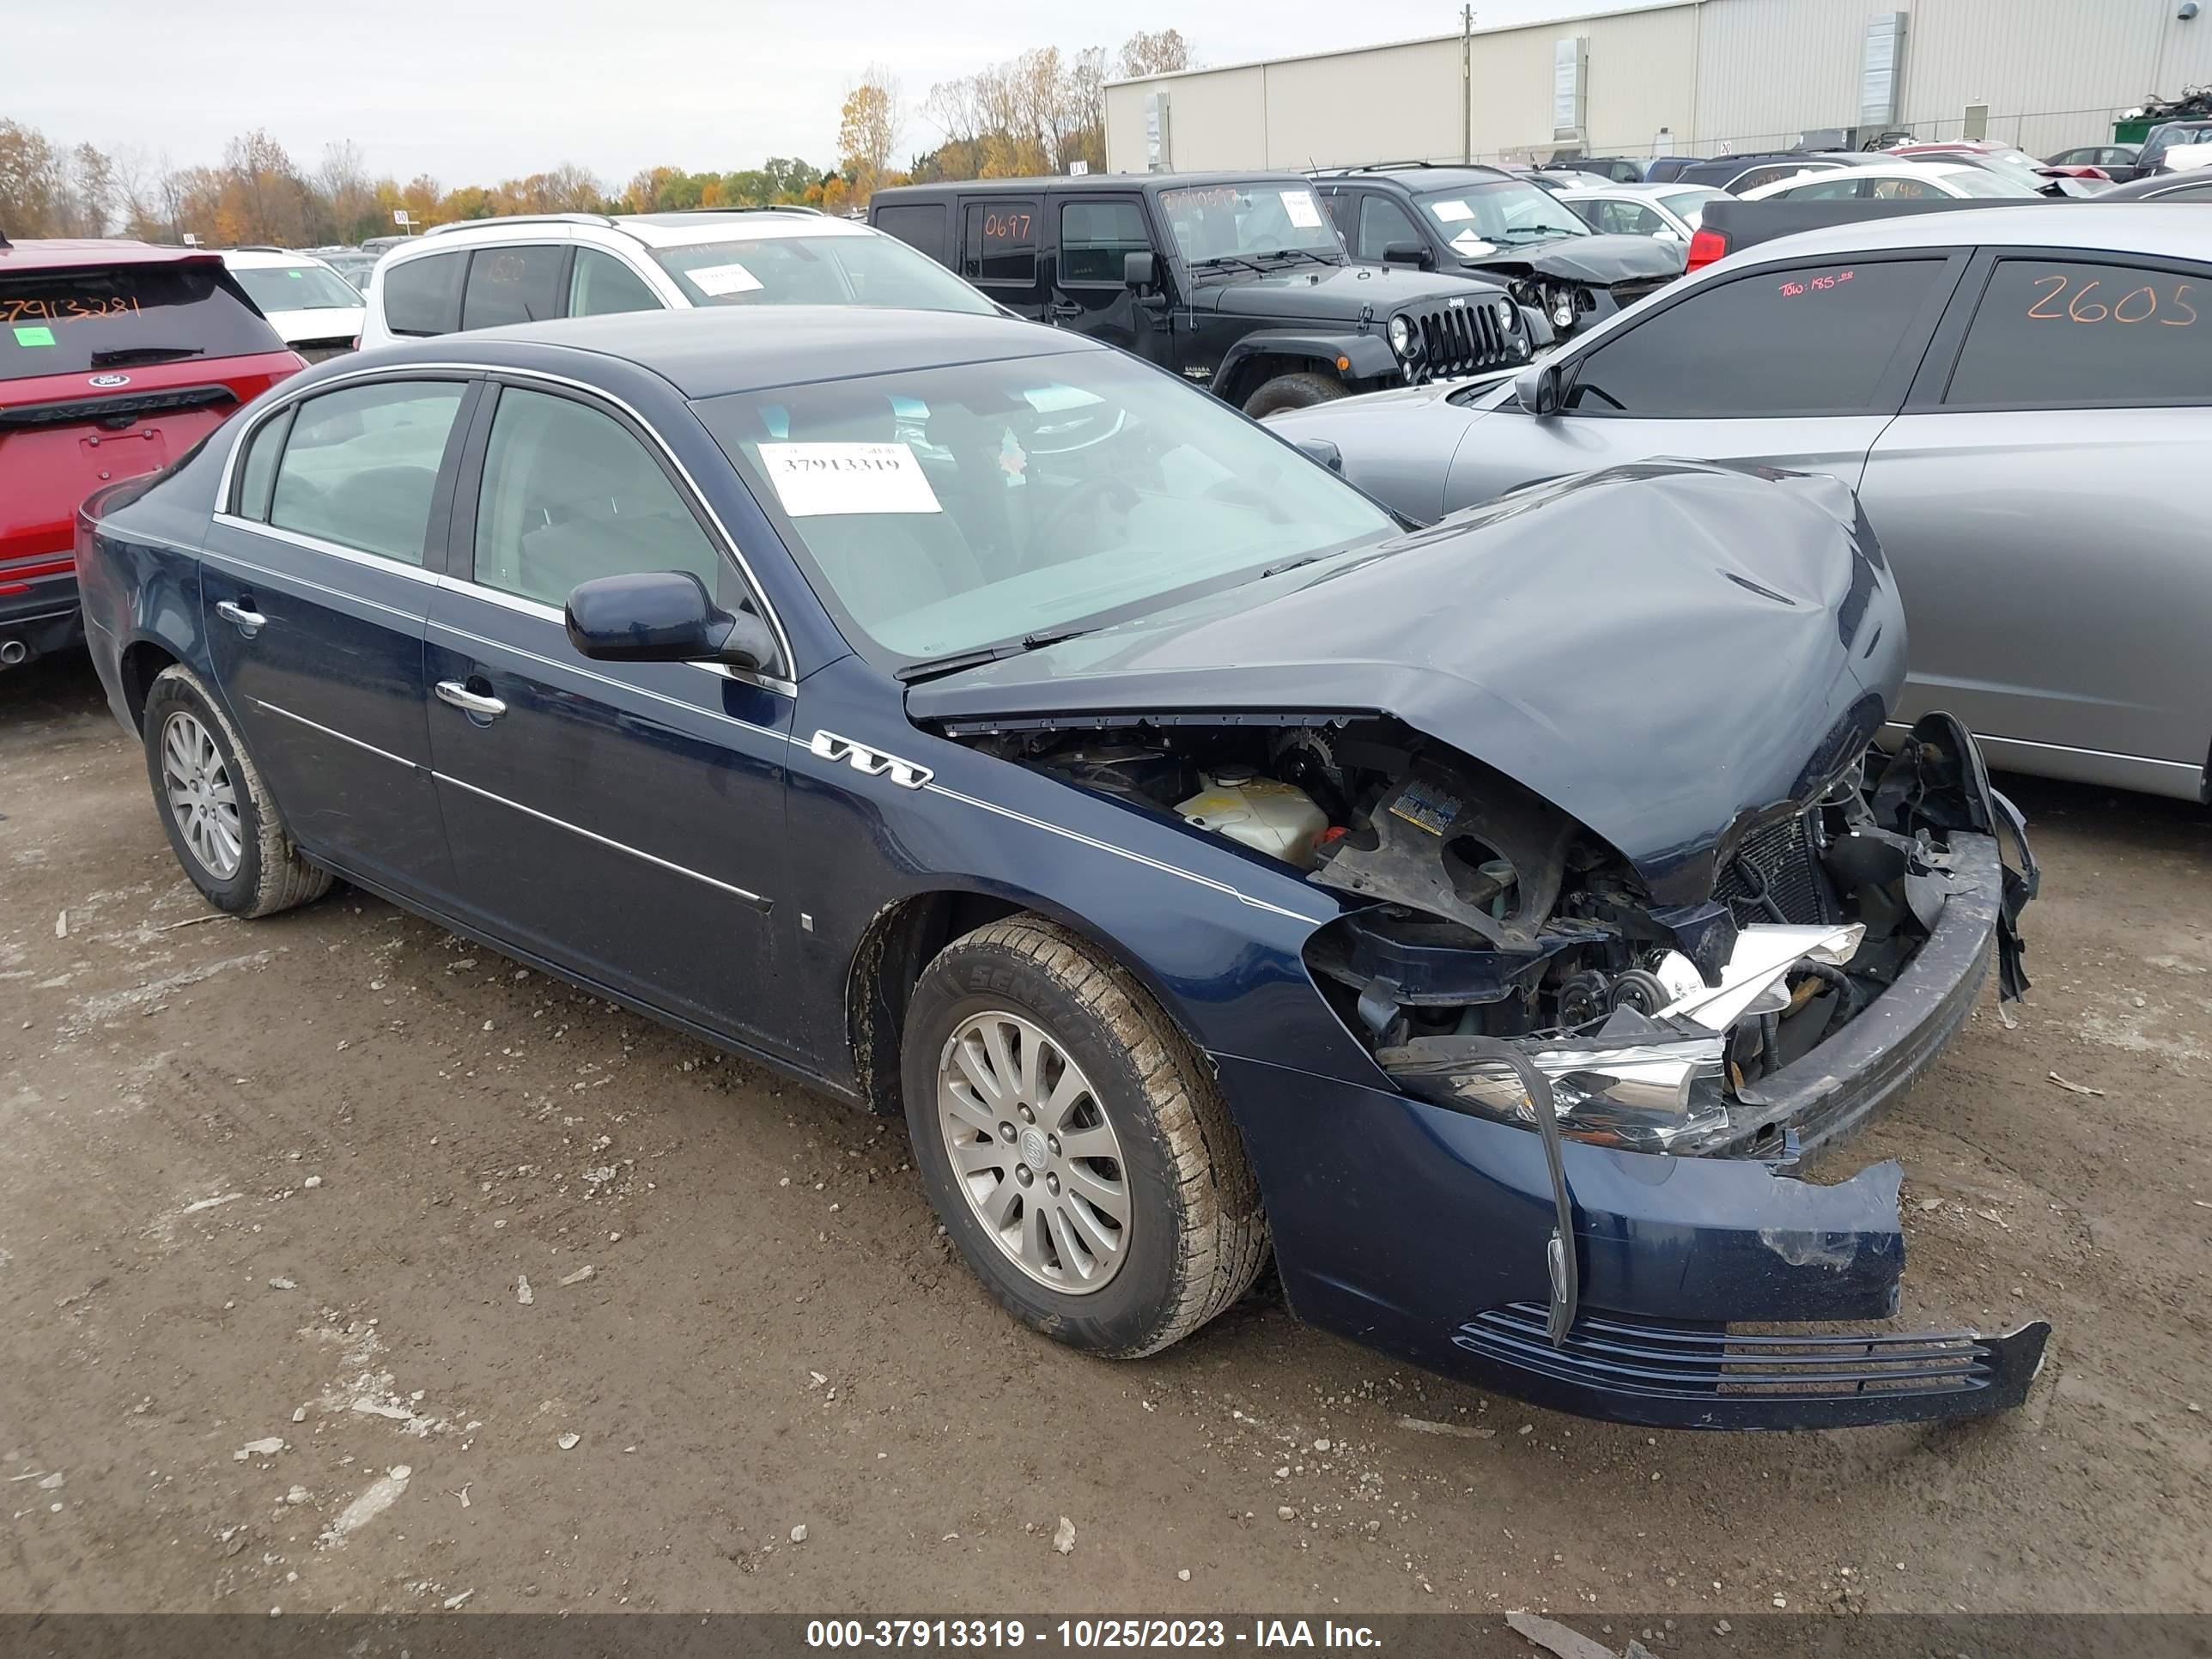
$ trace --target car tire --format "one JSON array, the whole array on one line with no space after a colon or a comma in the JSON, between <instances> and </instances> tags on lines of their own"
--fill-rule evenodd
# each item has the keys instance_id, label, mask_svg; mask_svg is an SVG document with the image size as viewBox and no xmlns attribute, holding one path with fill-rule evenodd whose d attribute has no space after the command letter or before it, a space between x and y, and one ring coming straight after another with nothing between
<instances>
[{"instance_id":1,"label":"car tire","mask_svg":"<svg viewBox=\"0 0 2212 1659\"><path fill-rule=\"evenodd\" d=\"M1280 410L1310 407L1348 396L1350 390L1336 379L1316 372L1302 372L1279 376L1261 385L1243 404L1243 412L1258 419Z\"/></svg>"},{"instance_id":2,"label":"car tire","mask_svg":"<svg viewBox=\"0 0 2212 1659\"><path fill-rule=\"evenodd\" d=\"M237 729L199 677L179 664L158 674L149 691L142 720L144 748L156 809L179 864L209 902L222 912L244 918L262 917L308 902L329 890L334 878L301 858Z\"/></svg>"},{"instance_id":3,"label":"car tire","mask_svg":"<svg viewBox=\"0 0 2212 1659\"><path fill-rule=\"evenodd\" d=\"M1197 1053L1133 977L1075 933L1034 915L1018 915L955 939L923 970L908 1008L902 1044L902 1088L917 1169L941 1222L971 1269L1016 1319L1069 1346L1109 1357L1139 1358L1167 1347L1215 1317L1248 1291L1268 1256L1268 1232L1259 1191L1227 1106ZM1011 1086L988 1097L975 1081L975 1066ZM1109 1199L1118 1189L1124 1220L1116 1227Z\"/></svg>"}]
</instances>

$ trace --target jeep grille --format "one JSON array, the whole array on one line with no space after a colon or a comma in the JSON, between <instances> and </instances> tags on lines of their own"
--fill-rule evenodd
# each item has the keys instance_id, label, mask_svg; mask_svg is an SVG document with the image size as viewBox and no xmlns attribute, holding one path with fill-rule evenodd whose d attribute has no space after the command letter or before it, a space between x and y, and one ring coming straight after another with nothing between
<instances>
[{"instance_id":1,"label":"jeep grille","mask_svg":"<svg viewBox=\"0 0 2212 1659\"><path fill-rule=\"evenodd\" d=\"M1410 313L1424 348L1415 372L1418 379L1446 378L1470 374L1517 362L1510 337L1498 325L1489 301L1442 307Z\"/></svg>"}]
</instances>

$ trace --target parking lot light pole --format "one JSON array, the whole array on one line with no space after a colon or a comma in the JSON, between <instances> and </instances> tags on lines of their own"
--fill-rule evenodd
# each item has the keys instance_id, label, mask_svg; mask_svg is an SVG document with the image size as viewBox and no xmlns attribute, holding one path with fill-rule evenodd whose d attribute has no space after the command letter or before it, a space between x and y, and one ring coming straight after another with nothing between
<instances>
[{"instance_id":1,"label":"parking lot light pole","mask_svg":"<svg viewBox=\"0 0 2212 1659\"><path fill-rule=\"evenodd\" d=\"M1472 164L1472 101L1471 46L1473 9L1471 3L1462 5L1462 81L1463 84L1462 164Z\"/></svg>"}]
</instances>

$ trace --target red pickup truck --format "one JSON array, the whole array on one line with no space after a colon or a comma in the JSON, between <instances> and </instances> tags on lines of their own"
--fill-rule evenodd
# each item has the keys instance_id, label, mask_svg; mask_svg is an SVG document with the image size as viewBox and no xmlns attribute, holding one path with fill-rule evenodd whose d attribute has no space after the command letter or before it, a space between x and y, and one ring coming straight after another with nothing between
<instances>
[{"instance_id":1,"label":"red pickup truck","mask_svg":"<svg viewBox=\"0 0 2212 1659\"><path fill-rule=\"evenodd\" d=\"M264 389L303 368L211 252L97 239L9 241L0 233L0 671L82 640L72 545L76 506L95 489L166 467Z\"/></svg>"}]
</instances>

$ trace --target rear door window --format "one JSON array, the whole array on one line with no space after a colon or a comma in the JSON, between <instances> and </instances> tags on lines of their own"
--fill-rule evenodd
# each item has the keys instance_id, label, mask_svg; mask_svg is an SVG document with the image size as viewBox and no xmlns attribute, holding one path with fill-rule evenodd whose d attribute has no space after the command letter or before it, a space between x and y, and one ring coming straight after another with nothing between
<instances>
[{"instance_id":1,"label":"rear door window","mask_svg":"<svg viewBox=\"0 0 2212 1659\"><path fill-rule=\"evenodd\" d=\"M393 334L416 337L441 335L457 331L460 325L461 298L470 255L464 251L396 261L385 270L380 283L386 325Z\"/></svg>"},{"instance_id":2,"label":"rear door window","mask_svg":"<svg viewBox=\"0 0 2212 1659\"><path fill-rule=\"evenodd\" d=\"M1680 417L1854 414L1873 410L1875 396L1910 340L1916 340L1947 262L1936 258L1838 262L1760 272L1707 286L1598 344L1578 362L1565 406L1582 415Z\"/></svg>"},{"instance_id":3,"label":"rear door window","mask_svg":"<svg viewBox=\"0 0 2212 1659\"><path fill-rule=\"evenodd\" d=\"M447 443L466 386L457 381L401 381L348 387L305 400L299 405L276 471L268 517L269 525L410 564L422 565L432 503Z\"/></svg>"},{"instance_id":4,"label":"rear door window","mask_svg":"<svg viewBox=\"0 0 2212 1659\"><path fill-rule=\"evenodd\" d=\"M941 202L885 206L876 210L873 222L875 228L899 239L942 264L950 266L952 262L947 232L948 208Z\"/></svg>"},{"instance_id":5,"label":"rear door window","mask_svg":"<svg viewBox=\"0 0 2212 1659\"><path fill-rule=\"evenodd\" d=\"M1036 280L1039 204L1036 199L1010 198L969 203L965 209L962 274L983 285L1030 286Z\"/></svg>"},{"instance_id":6,"label":"rear door window","mask_svg":"<svg viewBox=\"0 0 2212 1659\"><path fill-rule=\"evenodd\" d=\"M127 373L131 366L282 352L283 343L217 263L202 262L121 265L102 269L0 271L0 380L109 370Z\"/></svg>"},{"instance_id":7,"label":"rear door window","mask_svg":"<svg viewBox=\"0 0 2212 1659\"><path fill-rule=\"evenodd\" d=\"M563 313L563 273L568 249L557 244L478 249L471 257L461 312L461 329L466 331L560 318Z\"/></svg>"},{"instance_id":8,"label":"rear door window","mask_svg":"<svg viewBox=\"0 0 2212 1659\"><path fill-rule=\"evenodd\" d=\"M1947 407L2034 409L2212 404L2212 283L2186 270L2024 257L1998 260L1974 313L1943 400Z\"/></svg>"}]
</instances>

